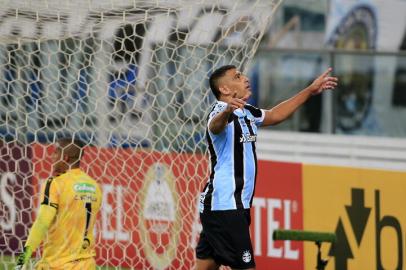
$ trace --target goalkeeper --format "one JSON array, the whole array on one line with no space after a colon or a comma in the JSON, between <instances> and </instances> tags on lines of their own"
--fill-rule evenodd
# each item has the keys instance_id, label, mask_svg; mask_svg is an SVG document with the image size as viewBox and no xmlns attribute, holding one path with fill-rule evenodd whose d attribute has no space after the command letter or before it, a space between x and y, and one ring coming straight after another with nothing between
<instances>
[{"instance_id":1,"label":"goalkeeper","mask_svg":"<svg viewBox=\"0 0 406 270\"><path fill-rule=\"evenodd\" d=\"M44 241L42 258L36 265L36 269L65 269L95 269L95 242L93 234L96 216L101 206L101 190L97 182L79 168L84 145L81 141L70 139L59 139L52 157L54 178L48 179L41 193L41 203L37 217L31 229L22 254L18 257L15 269L22 269L29 260L33 251L35 251L41 242Z\"/></svg>"}]
</instances>

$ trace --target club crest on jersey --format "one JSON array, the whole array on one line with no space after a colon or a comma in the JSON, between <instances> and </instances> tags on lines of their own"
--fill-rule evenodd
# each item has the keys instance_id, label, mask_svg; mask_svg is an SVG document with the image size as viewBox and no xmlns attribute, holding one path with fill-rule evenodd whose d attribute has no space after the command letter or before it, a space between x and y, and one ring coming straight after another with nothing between
<instances>
[{"instance_id":1,"label":"club crest on jersey","mask_svg":"<svg viewBox=\"0 0 406 270\"><path fill-rule=\"evenodd\" d=\"M257 135L243 134L242 134L240 138L240 143L256 142Z\"/></svg>"},{"instance_id":2,"label":"club crest on jersey","mask_svg":"<svg viewBox=\"0 0 406 270\"><path fill-rule=\"evenodd\" d=\"M250 262L252 257L249 250L247 250L243 252L242 257L243 262L248 263Z\"/></svg>"}]
</instances>

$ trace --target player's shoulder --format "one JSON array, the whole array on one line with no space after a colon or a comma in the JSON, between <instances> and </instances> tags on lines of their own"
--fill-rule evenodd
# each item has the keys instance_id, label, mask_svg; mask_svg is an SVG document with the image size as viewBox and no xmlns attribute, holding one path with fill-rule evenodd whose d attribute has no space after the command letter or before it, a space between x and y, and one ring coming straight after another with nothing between
<instances>
[{"instance_id":1,"label":"player's shoulder","mask_svg":"<svg viewBox=\"0 0 406 270\"><path fill-rule=\"evenodd\" d=\"M247 103L244 107L244 109L248 110L254 117L261 117L262 115L262 110L252 105Z\"/></svg>"},{"instance_id":2,"label":"player's shoulder","mask_svg":"<svg viewBox=\"0 0 406 270\"><path fill-rule=\"evenodd\" d=\"M48 178L47 181L47 182L58 183L62 181L63 181L63 180L65 177L65 173L60 173L62 174L58 174Z\"/></svg>"},{"instance_id":3,"label":"player's shoulder","mask_svg":"<svg viewBox=\"0 0 406 270\"><path fill-rule=\"evenodd\" d=\"M81 169L77 169L74 171L73 178L74 176L75 180L79 180L78 181L86 179L86 181L93 182L97 184L97 181L91 176L88 173Z\"/></svg>"},{"instance_id":4,"label":"player's shoulder","mask_svg":"<svg viewBox=\"0 0 406 270\"><path fill-rule=\"evenodd\" d=\"M62 181L67 178L69 178L69 171L61 173L60 173L53 176L49 178L52 182L56 183L60 183Z\"/></svg>"},{"instance_id":5,"label":"player's shoulder","mask_svg":"<svg viewBox=\"0 0 406 270\"><path fill-rule=\"evenodd\" d=\"M80 170L81 175L82 176L77 179L80 181L80 179L86 179L86 183L87 182L91 184L97 188L98 189L100 189L100 186L97 180L91 176L86 172L82 170Z\"/></svg>"},{"instance_id":6,"label":"player's shoulder","mask_svg":"<svg viewBox=\"0 0 406 270\"><path fill-rule=\"evenodd\" d=\"M56 176L51 176L41 183L41 188L42 192L46 193L50 191L51 190L60 190L61 188L61 183L62 183L60 175L54 175Z\"/></svg>"},{"instance_id":7,"label":"player's shoulder","mask_svg":"<svg viewBox=\"0 0 406 270\"><path fill-rule=\"evenodd\" d=\"M227 103L222 101L217 100L212 106L210 112L220 112L226 109L227 107Z\"/></svg>"},{"instance_id":8,"label":"player's shoulder","mask_svg":"<svg viewBox=\"0 0 406 270\"><path fill-rule=\"evenodd\" d=\"M209 119L213 117L219 113L223 111L227 108L227 103L222 101L217 100L212 106L210 110L208 115L208 119Z\"/></svg>"},{"instance_id":9,"label":"player's shoulder","mask_svg":"<svg viewBox=\"0 0 406 270\"><path fill-rule=\"evenodd\" d=\"M72 169L58 175L54 177L54 180L59 182L64 180L68 180L79 181L85 179L91 179L95 181L94 179L81 169L77 168L76 169Z\"/></svg>"}]
</instances>

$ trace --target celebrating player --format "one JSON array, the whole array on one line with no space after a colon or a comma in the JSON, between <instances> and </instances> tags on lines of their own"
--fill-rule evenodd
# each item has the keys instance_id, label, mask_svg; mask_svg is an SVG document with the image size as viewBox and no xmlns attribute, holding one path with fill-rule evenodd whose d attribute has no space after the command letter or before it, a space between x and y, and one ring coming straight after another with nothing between
<instances>
[{"instance_id":1,"label":"celebrating player","mask_svg":"<svg viewBox=\"0 0 406 270\"><path fill-rule=\"evenodd\" d=\"M197 270L207 270L218 269L220 265L225 265L235 269L255 269L255 264L249 231L250 221L250 209L254 195L257 170L256 144L257 126L266 126L278 124L286 119L313 95L319 94L325 90L336 88L338 78L329 76L332 69L328 69L316 79L307 87L289 99L268 110L259 109L246 103L251 94L250 84L248 78L239 72L235 66L227 65L215 70L210 78L210 87L217 100L210 112L208 118L206 135L211 162L211 173L200 199L200 217L203 228L196 250Z\"/></svg>"},{"instance_id":2,"label":"celebrating player","mask_svg":"<svg viewBox=\"0 0 406 270\"><path fill-rule=\"evenodd\" d=\"M62 139L57 142L55 151L52 156L54 178L48 179L41 193L41 203L37 217L31 229L22 254L18 258L15 269L22 269L38 246L44 239L42 259L36 264L36 269L95 269L96 265L94 260L95 252L94 248L95 244L93 233L96 215L101 206L101 191L97 182L79 168L84 145L80 140Z\"/></svg>"}]
</instances>

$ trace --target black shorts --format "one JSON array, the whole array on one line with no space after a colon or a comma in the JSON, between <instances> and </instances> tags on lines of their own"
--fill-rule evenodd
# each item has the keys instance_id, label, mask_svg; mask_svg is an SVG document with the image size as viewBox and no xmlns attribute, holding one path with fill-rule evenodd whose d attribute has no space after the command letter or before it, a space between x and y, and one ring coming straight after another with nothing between
<instances>
[{"instance_id":1,"label":"black shorts","mask_svg":"<svg viewBox=\"0 0 406 270\"><path fill-rule=\"evenodd\" d=\"M196 257L199 259L206 259L210 258L214 259L217 264L239 269L255 268L255 264L250 236L249 228L251 220L249 209L239 209L237 210L213 211L206 211L200 214L201 223L203 227L198 244L196 248Z\"/></svg>"}]
</instances>

